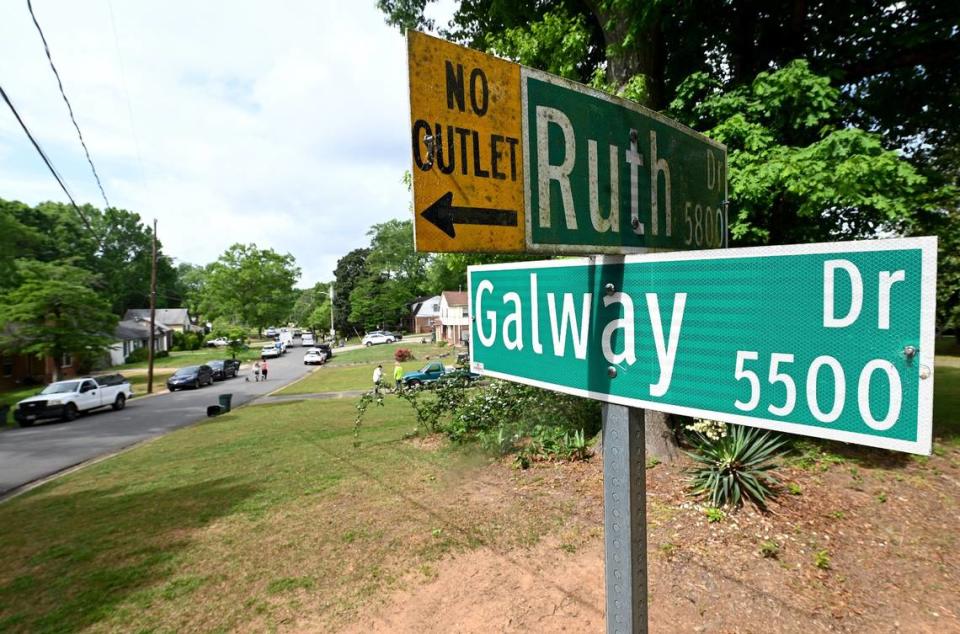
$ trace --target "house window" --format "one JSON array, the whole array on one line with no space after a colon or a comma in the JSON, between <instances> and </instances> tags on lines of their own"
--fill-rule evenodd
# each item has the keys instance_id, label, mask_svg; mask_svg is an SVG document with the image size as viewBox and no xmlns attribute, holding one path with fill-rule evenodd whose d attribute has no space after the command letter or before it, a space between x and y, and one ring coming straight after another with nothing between
<instances>
[{"instance_id":1,"label":"house window","mask_svg":"<svg viewBox=\"0 0 960 634\"><path fill-rule=\"evenodd\" d=\"M439 312L440 308L440 304L439 303L435 303L432 305L432 309L434 313Z\"/></svg>"},{"instance_id":2,"label":"house window","mask_svg":"<svg viewBox=\"0 0 960 634\"><path fill-rule=\"evenodd\" d=\"M2 360L2 377L12 377L14 369L14 363L12 358L8 358L4 357Z\"/></svg>"},{"instance_id":3,"label":"house window","mask_svg":"<svg viewBox=\"0 0 960 634\"><path fill-rule=\"evenodd\" d=\"M72 354L68 353L63 353L61 360L61 368L68 367L72 367L73 361Z\"/></svg>"}]
</instances>

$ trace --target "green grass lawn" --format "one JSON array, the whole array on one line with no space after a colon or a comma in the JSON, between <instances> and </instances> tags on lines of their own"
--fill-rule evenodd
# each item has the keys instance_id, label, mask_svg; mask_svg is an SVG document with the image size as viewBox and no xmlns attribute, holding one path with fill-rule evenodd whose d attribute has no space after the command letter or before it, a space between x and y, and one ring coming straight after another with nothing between
<instances>
[{"instance_id":1,"label":"green grass lawn","mask_svg":"<svg viewBox=\"0 0 960 634\"><path fill-rule=\"evenodd\" d=\"M179 351L171 352L168 357L156 358L155 363L155 368L178 368L205 363L212 360L231 358L232 354L229 349L217 348L204 348L194 351ZM237 358L242 361L246 361L259 358L261 344L251 344L250 349L237 353ZM140 362L111 367L107 372L118 372L122 373L126 370L147 369L147 361Z\"/></svg>"},{"instance_id":2,"label":"green grass lawn","mask_svg":"<svg viewBox=\"0 0 960 634\"><path fill-rule=\"evenodd\" d=\"M136 395L141 396L147 393L146 390L147 376L144 372L143 374L127 375L126 377L130 382L133 389ZM173 374L174 370L170 369L159 369L155 368L154 375L154 390L155 392L161 389L166 389L165 382Z\"/></svg>"},{"instance_id":3,"label":"green grass lawn","mask_svg":"<svg viewBox=\"0 0 960 634\"><path fill-rule=\"evenodd\" d=\"M493 543L505 548L550 530L540 512L529 518L518 506L493 509L464 497L458 485L472 481L471 470L486 459L450 446L427 450L401 439L415 424L410 408L395 400L369 410L355 447L353 400L299 402L250 407L168 435L133 450L54 481L0 505L0 632L128 631L266 631L294 627L298 618L310 617L313 629L330 630L356 614L366 602L394 588L405 573L425 574L447 553Z\"/></svg>"},{"instance_id":4,"label":"green grass lawn","mask_svg":"<svg viewBox=\"0 0 960 634\"><path fill-rule=\"evenodd\" d=\"M334 392L352 390L362 390L372 388L372 376L376 363L362 365L357 365L345 367L329 366L322 366L318 368L304 379L281 390L279 394L284 395L307 394L325 392ZM384 366L385 378L392 377L392 363L388 366ZM404 368L414 369L412 364L404 364Z\"/></svg>"},{"instance_id":5,"label":"green grass lawn","mask_svg":"<svg viewBox=\"0 0 960 634\"><path fill-rule=\"evenodd\" d=\"M960 366L950 366L938 364L934 373L933 432L934 437L953 444L960 444Z\"/></svg>"},{"instance_id":6,"label":"green grass lawn","mask_svg":"<svg viewBox=\"0 0 960 634\"><path fill-rule=\"evenodd\" d=\"M371 346L362 349L343 352L334 351L335 357L330 361L329 365L339 365L355 363L366 363L373 362L393 365L395 351L400 348L409 349L414 355L415 361L405 362L405 368L407 363L413 363L424 362L428 356L434 358L440 355L447 355L444 359L449 359L448 363L452 364L456 357L456 352L454 348L449 346L442 347L431 344L421 344L410 341L396 344L388 344Z\"/></svg>"}]
</instances>

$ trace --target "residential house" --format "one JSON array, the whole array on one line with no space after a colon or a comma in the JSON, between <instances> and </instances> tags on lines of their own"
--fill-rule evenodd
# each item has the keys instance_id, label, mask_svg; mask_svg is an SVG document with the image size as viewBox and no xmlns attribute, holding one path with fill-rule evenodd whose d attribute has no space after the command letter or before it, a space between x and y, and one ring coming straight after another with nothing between
<instances>
[{"instance_id":1,"label":"residential house","mask_svg":"<svg viewBox=\"0 0 960 634\"><path fill-rule=\"evenodd\" d=\"M444 291L440 297L439 317L435 322L435 334L437 341L443 340L453 345L460 344L469 341L469 330L468 297L466 292L460 291Z\"/></svg>"},{"instance_id":2,"label":"residential house","mask_svg":"<svg viewBox=\"0 0 960 634\"><path fill-rule=\"evenodd\" d=\"M430 333L434 331L435 322L440 315L441 297L439 294L431 297L419 297L411 306L411 321L408 326L408 330L413 334L419 334Z\"/></svg>"},{"instance_id":3,"label":"residential house","mask_svg":"<svg viewBox=\"0 0 960 634\"><path fill-rule=\"evenodd\" d=\"M109 355L110 365L120 365L124 363L128 355L139 348L146 348L149 344L149 318L145 320L120 320L115 330L115 343L111 345L108 351ZM172 335L173 329L158 322L155 325L154 335L155 345L154 350L158 352L167 351L172 347Z\"/></svg>"},{"instance_id":4,"label":"residential house","mask_svg":"<svg viewBox=\"0 0 960 634\"><path fill-rule=\"evenodd\" d=\"M164 309L156 309L155 314L155 322L163 325L172 330L180 332L203 332L202 327L194 325L186 308L166 308ZM123 321L140 320L149 322L150 316L150 309L128 309L123 317Z\"/></svg>"},{"instance_id":5,"label":"residential house","mask_svg":"<svg viewBox=\"0 0 960 634\"><path fill-rule=\"evenodd\" d=\"M0 353L0 389L13 389L26 386L46 384L52 382L56 369L56 363L52 357L41 358L34 355L12 354ZM77 370L74 366L74 359L72 354L64 354L60 361L59 375L61 379L68 379L77 375Z\"/></svg>"}]
</instances>

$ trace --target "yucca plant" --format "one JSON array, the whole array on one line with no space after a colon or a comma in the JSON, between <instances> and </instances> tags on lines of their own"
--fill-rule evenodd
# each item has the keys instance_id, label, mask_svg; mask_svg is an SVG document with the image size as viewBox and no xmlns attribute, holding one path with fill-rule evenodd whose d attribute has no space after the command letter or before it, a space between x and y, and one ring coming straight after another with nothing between
<instances>
[{"instance_id":1,"label":"yucca plant","mask_svg":"<svg viewBox=\"0 0 960 634\"><path fill-rule=\"evenodd\" d=\"M690 437L695 451L687 453L699 464L691 470L692 480L692 493L696 495L707 495L715 508L726 505L739 506L746 499L765 509L767 498L776 496L778 480L769 472L777 466L775 460L783 457L784 452L780 451L788 440L781 435L737 425L730 425L725 435L713 440L697 432Z\"/></svg>"}]
</instances>

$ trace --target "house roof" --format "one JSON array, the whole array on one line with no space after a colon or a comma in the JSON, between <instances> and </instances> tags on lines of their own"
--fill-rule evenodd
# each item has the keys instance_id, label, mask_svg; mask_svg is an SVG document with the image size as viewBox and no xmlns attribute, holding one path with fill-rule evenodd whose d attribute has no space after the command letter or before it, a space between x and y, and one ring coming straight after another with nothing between
<instances>
[{"instance_id":1,"label":"house roof","mask_svg":"<svg viewBox=\"0 0 960 634\"><path fill-rule=\"evenodd\" d=\"M137 320L120 320L114 332L115 338L120 341L133 340L148 339L149 327L149 323ZM155 333L159 335L171 330L161 324L157 323L155 329Z\"/></svg>"},{"instance_id":2,"label":"house roof","mask_svg":"<svg viewBox=\"0 0 960 634\"><path fill-rule=\"evenodd\" d=\"M156 309L155 321L162 324L185 325L191 324L187 308L171 308L169 309ZM150 309L128 309L124 316L123 320L143 320L148 321L150 316Z\"/></svg>"},{"instance_id":3,"label":"house roof","mask_svg":"<svg viewBox=\"0 0 960 634\"><path fill-rule=\"evenodd\" d=\"M432 308L434 304L440 305L440 298L439 294L434 296L427 296L419 298L411 306L411 311L414 316L425 317L438 315L439 311Z\"/></svg>"},{"instance_id":4,"label":"house roof","mask_svg":"<svg viewBox=\"0 0 960 634\"><path fill-rule=\"evenodd\" d=\"M468 302L468 297L466 292L462 291L443 291L442 295L449 306L466 306Z\"/></svg>"}]
</instances>

